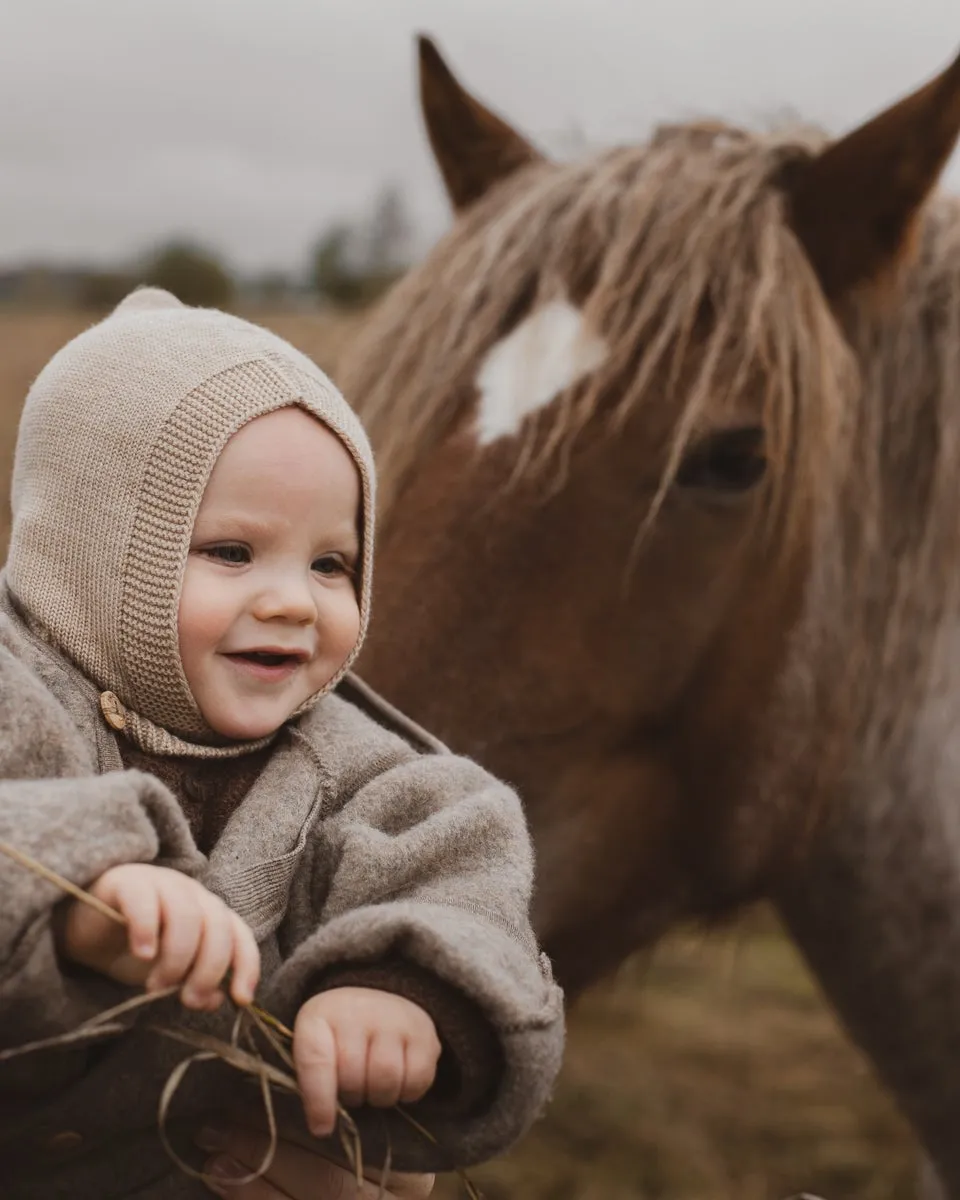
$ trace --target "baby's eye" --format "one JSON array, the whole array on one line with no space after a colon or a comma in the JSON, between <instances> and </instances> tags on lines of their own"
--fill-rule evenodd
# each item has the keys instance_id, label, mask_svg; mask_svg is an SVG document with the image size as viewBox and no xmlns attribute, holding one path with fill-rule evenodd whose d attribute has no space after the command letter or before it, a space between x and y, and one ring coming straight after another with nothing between
<instances>
[{"instance_id":1,"label":"baby's eye","mask_svg":"<svg viewBox=\"0 0 960 1200\"><path fill-rule=\"evenodd\" d=\"M250 562L250 553L248 547L238 544L219 544L202 548L201 553L208 557L232 564L244 564Z\"/></svg>"},{"instance_id":2,"label":"baby's eye","mask_svg":"<svg viewBox=\"0 0 960 1200\"><path fill-rule=\"evenodd\" d=\"M334 555L326 555L314 560L311 568L314 572L323 576L332 577L344 575L352 575L352 569L341 556Z\"/></svg>"}]
</instances>

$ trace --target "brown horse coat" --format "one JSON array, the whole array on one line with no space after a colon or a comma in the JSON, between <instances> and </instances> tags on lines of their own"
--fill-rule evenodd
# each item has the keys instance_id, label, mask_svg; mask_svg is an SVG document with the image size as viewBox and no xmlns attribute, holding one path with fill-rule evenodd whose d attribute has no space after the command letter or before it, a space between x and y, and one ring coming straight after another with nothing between
<instances>
[{"instance_id":1,"label":"brown horse coat","mask_svg":"<svg viewBox=\"0 0 960 1200\"><path fill-rule=\"evenodd\" d=\"M932 192L960 128L960 59L920 90L836 142L810 129L753 133L716 121L661 127L647 142L555 163L460 86L429 41L421 44L421 90L428 135L457 215L449 234L387 295L341 363L336 376L369 428L377 455L383 507L373 630L359 668L393 702L520 789L539 857L534 922L565 986L576 992L681 919L719 915L762 895L773 898L838 1011L898 1098L954 1196L960 1195L960 765L960 518L960 205Z\"/></svg>"}]
</instances>

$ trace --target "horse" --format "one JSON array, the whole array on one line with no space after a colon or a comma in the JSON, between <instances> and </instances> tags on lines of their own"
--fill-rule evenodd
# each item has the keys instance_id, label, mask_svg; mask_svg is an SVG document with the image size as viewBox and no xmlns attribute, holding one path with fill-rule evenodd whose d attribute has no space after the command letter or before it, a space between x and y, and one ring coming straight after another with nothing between
<instances>
[{"instance_id":1,"label":"horse","mask_svg":"<svg viewBox=\"0 0 960 1200\"><path fill-rule=\"evenodd\" d=\"M719 919L762 897L772 901L849 1032L897 1098L950 1195L960 1196L960 610L960 204L937 187L960 130L960 59L915 92L839 139L805 127L756 132L709 120L659 126L643 144L611 147L571 162L555 162L459 82L430 38L419 40L421 108L455 218L447 235L386 294L340 362L337 379L367 424L379 459L381 508L373 629L359 668L371 684L451 746L513 783L523 799L538 857L534 925L570 997L685 918Z\"/></svg>"}]
</instances>

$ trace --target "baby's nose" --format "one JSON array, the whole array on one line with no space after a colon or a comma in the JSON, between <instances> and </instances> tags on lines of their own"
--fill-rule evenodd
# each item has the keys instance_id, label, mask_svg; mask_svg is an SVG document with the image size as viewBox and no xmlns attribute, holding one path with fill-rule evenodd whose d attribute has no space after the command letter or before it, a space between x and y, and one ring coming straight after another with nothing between
<instances>
[{"instance_id":1,"label":"baby's nose","mask_svg":"<svg viewBox=\"0 0 960 1200\"><path fill-rule=\"evenodd\" d=\"M256 613L257 617L262 620L282 619L296 623L312 623L317 618L317 608L312 589L308 580L287 575L275 580L272 585L261 592Z\"/></svg>"}]
</instances>

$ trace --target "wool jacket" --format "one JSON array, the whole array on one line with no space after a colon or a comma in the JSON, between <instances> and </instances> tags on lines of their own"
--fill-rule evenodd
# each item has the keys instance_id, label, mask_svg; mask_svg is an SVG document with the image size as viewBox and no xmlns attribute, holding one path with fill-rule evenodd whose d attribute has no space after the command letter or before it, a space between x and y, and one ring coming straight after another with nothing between
<instances>
[{"instance_id":1,"label":"wool jacket","mask_svg":"<svg viewBox=\"0 0 960 1200\"><path fill-rule=\"evenodd\" d=\"M355 984L384 988L419 1002L435 1019L444 1048L436 1084L410 1112L438 1139L435 1147L389 1110L356 1110L367 1162L381 1161L389 1147L396 1170L442 1170L499 1155L529 1127L548 1099L563 1054L562 998L528 924L533 855L516 795L471 761L455 756L350 676L280 733L258 774L206 854L199 849L177 795L152 773L124 768L117 733L103 716L98 687L24 621L4 585L0 606L0 837L84 888L119 862L157 863L186 872L221 897L251 925L261 949L264 981L257 1001L288 1024L308 996L327 987ZM0 1060L0 1192L5 1200L158 1200L207 1196L205 1188L179 1171L163 1150L156 1123L164 1080L189 1051L155 1033L152 1026L179 1023L227 1037L233 1015L188 1013L173 999L127 1015L107 1032L74 1032L83 1021L130 995L130 990L58 959L53 920L63 899L57 887L0 855L0 1051L54 1038L54 1045ZM168 1125L177 1152L199 1166L190 1138L202 1122L257 1092L228 1067L208 1062L189 1071L176 1098ZM336 1153L336 1143L311 1143L295 1099L279 1100L282 1135Z\"/></svg>"},{"instance_id":2,"label":"wool jacket","mask_svg":"<svg viewBox=\"0 0 960 1200\"><path fill-rule=\"evenodd\" d=\"M367 1108L357 1113L367 1162L391 1155L397 1169L441 1169L498 1154L522 1133L542 1108L558 1069L562 1042L561 1001L528 924L533 855L517 796L474 763L455 757L345 673L360 646L368 616L373 557L375 470L364 431L342 396L318 367L274 334L226 313L189 308L161 290L140 290L58 352L36 378L25 402L14 461L10 553L0 584L0 838L83 888L121 862L157 863L191 874L249 923L261 948L260 1004L289 1025L310 994L351 983L405 995L432 1014L444 1048L435 1084L413 1113L438 1141L436 1147L392 1113ZM193 524L214 464L232 435L257 418L294 404L325 424L349 451L361 482L358 641L340 671L268 737L242 743L219 737L195 702L179 655L178 606ZM224 1038L233 1023L227 1007L214 1016L186 1013L175 1000L127 1014L107 1029L76 1031L81 1022L130 995L130 990L59 960L55 933L64 902L56 886L0 855L0 1194L6 1200L198 1197L205 1191L175 1166L158 1138L157 1111L165 1080L189 1051L156 1033L156 1027L189 1024ZM257 1088L222 1064L203 1062L187 1074L166 1123L179 1155L197 1162L188 1134L236 1101L256 1100ZM307 1140L299 1100L289 1095L277 1101L284 1136Z\"/></svg>"}]
</instances>

